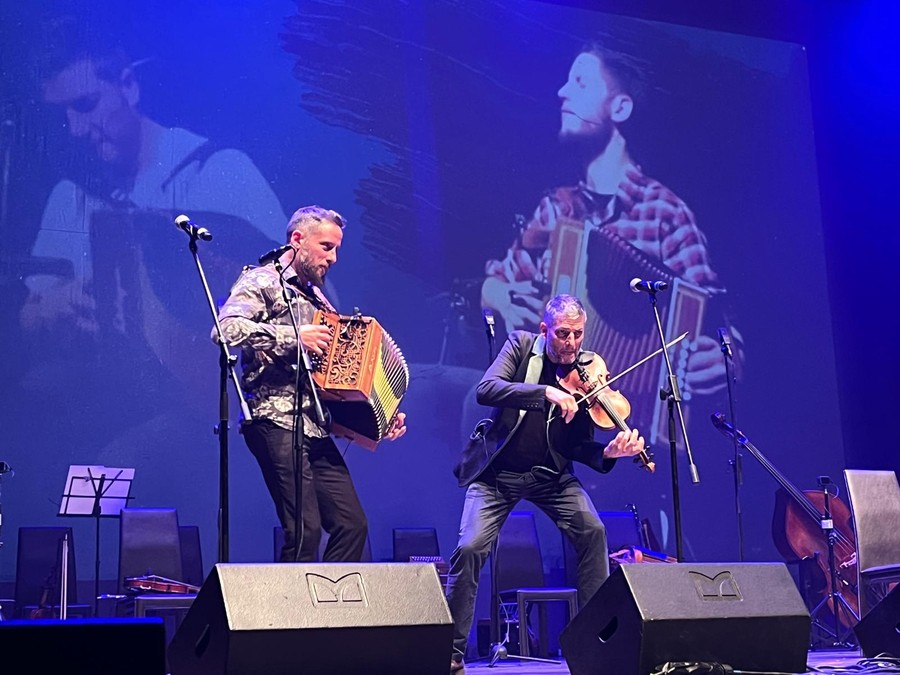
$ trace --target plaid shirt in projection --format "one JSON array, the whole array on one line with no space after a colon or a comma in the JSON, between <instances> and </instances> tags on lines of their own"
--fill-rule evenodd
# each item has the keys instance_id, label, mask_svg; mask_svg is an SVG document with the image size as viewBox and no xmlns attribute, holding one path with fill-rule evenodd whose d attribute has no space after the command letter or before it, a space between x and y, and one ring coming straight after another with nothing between
<instances>
[{"instance_id":1,"label":"plaid shirt in projection","mask_svg":"<svg viewBox=\"0 0 900 675\"><path fill-rule=\"evenodd\" d=\"M219 317L228 346L241 348L243 373L242 382L250 411L254 419L266 419L285 429L293 429L295 371L293 367L297 359L297 341L288 309L283 297L278 271L271 265L248 268L241 274L219 312ZM310 324L316 309L335 311L318 288L310 287L304 291L294 269L289 267L283 273L298 325ZM301 403L304 436L320 438L327 436L329 431L316 424L307 380Z\"/></svg>"},{"instance_id":2,"label":"plaid shirt in projection","mask_svg":"<svg viewBox=\"0 0 900 675\"><path fill-rule=\"evenodd\" d=\"M544 233L547 243L558 219L565 218L582 221L587 229L602 228L618 235L646 255L660 261L678 276L698 286L710 288L716 286L717 276L710 266L706 238L696 225L693 214L682 200L656 180L647 177L633 164L627 168L626 175L613 198L595 193L582 184L556 189L543 198L525 229ZM511 282L528 281L553 284L549 276L551 251L545 246L540 250L531 245L527 251L518 238L502 260L489 260L486 264L486 274Z\"/></svg>"}]
</instances>

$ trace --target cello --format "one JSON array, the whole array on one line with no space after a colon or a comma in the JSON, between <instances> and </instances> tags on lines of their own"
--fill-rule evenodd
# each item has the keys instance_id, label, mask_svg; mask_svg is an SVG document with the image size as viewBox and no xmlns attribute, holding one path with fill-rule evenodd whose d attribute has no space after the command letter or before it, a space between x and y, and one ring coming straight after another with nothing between
<instances>
[{"instance_id":1,"label":"cello","mask_svg":"<svg viewBox=\"0 0 900 675\"><path fill-rule=\"evenodd\" d=\"M727 422L721 412L711 414L713 426L728 437L734 439L756 459L775 478L781 488L776 498L776 508L773 520L773 535L777 549L786 560L813 561L825 577L818 591L830 610L844 628L851 629L859 620L859 609L856 566L856 542L850 510L837 496L828 496L834 535L834 588L827 555L827 540L822 525L826 496L823 490L799 490L752 444L746 436ZM835 608L834 603L837 592L848 606Z\"/></svg>"}]
</instances>

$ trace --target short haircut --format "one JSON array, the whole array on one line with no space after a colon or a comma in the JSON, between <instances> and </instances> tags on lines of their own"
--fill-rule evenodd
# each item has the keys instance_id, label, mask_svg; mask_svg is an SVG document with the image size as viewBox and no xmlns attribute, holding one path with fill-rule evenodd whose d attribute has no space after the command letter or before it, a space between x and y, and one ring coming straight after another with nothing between
<instances>
[{"instance_id":1,"label":"short haircut","mask_svg":"<svg viewBox=\"0 0 900 675\"><path fill-rule=\"evenodd\" d=\"M35 56L36 74L40 81L45 81L54 77L71 65L81 60L89 60L93 63L97 77L103 80L113 82L118 81L122 74L134 65L131 57L121 44L98 26L77 20L74 16L55 16L45 22L41 38L35 47L38 51Z\"/></svg>"},{"instance_id":2,"label":"short haircut","mask_svg":"<svg viewBox=\"0 0 900 675\"><path fill-rule=\"evenodd\" d=\"M583 46L580 53L592 54L599 59L605 72L611 80L611 84L617 89L618 93L626 94L633 99L639 99L643 97L647 87L644 64L636 58L624 53L610 49L597 42L592 42Z\"/></svg>"},{"instance_id":3,"label":"short haircut","mask_svg":"<svg viewBox=\"0 0 900 675\"><path fill-rule=\"evenodd\" d=\"M574 319L586 317L586 312L582 303L579 299L574 296L565 294L560 294L551 299L546 305L543 318L544 323L548 326L556 326L558 319Z\"/></svg>"},{"instance_id":4,"label":"short haircut","mask_svg":"<svg viewBox=\"0 0 900 675\"><path fill-rule=\"evenodd\" d=\"M342 229L345 227L345 220L338 212L315 205L301 207L296 210L291 217L287 226L286 239L289 241L293 232L297 230L303 229L307 231L315 231L323 222L332 222Z\"/></svg>"}]
</instances>

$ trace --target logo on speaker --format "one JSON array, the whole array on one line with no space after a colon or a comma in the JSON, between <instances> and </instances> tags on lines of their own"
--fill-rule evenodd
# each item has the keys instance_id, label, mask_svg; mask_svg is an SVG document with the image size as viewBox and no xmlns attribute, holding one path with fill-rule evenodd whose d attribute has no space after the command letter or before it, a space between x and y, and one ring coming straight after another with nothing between
<instances>
[{"instance_id":1,"label":"logo on speaker","mask_svg":"<svg viewBox=\"0 0 900 675\"><path fill-rule=\"evenodd\" d=\"M691 570L689 574L702 601L741 601L743 598L737 583L731 571L723 571L713 577Z\"/></svg>"},{"instance_id":2,"label":"logo on speaker","mask_svg":"<svg viewBox=\"0 0 900 675\"><path fill-rule=\"evenodd\" d=\"M310 573L306 575L310 596L314 606L321 604L336 605L367 606L368 602L362 577L360 573L356 572L342 576L337 581L321 575Z\"/></svg>"}]
</instances>

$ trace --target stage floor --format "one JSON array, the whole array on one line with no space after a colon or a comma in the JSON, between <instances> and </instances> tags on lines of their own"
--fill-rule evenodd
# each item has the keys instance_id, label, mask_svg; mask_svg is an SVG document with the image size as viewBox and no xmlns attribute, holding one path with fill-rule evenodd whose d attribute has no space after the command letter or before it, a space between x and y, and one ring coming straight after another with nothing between
<instances>
[{"instance_id":1,"label":"stage floor","mask_svg":"<svg viewBox=\"0 0 900 675\"><path fill-rule=\"evenodd\" d=\"M487 660L470 662L466 664L465 675L502 675L506 673L510 675L568 675L570 671L563 662L553 664L537 662L528 662L513 658L497 661L492 668ZM809 674L820 673L828 673L835 669L847 669L857 663L864 658L858 650L848 651L820 650L810 652L807 662ZM851 670L842 670L839 672L854 672Z\"/></svg>"}]
</instances>

